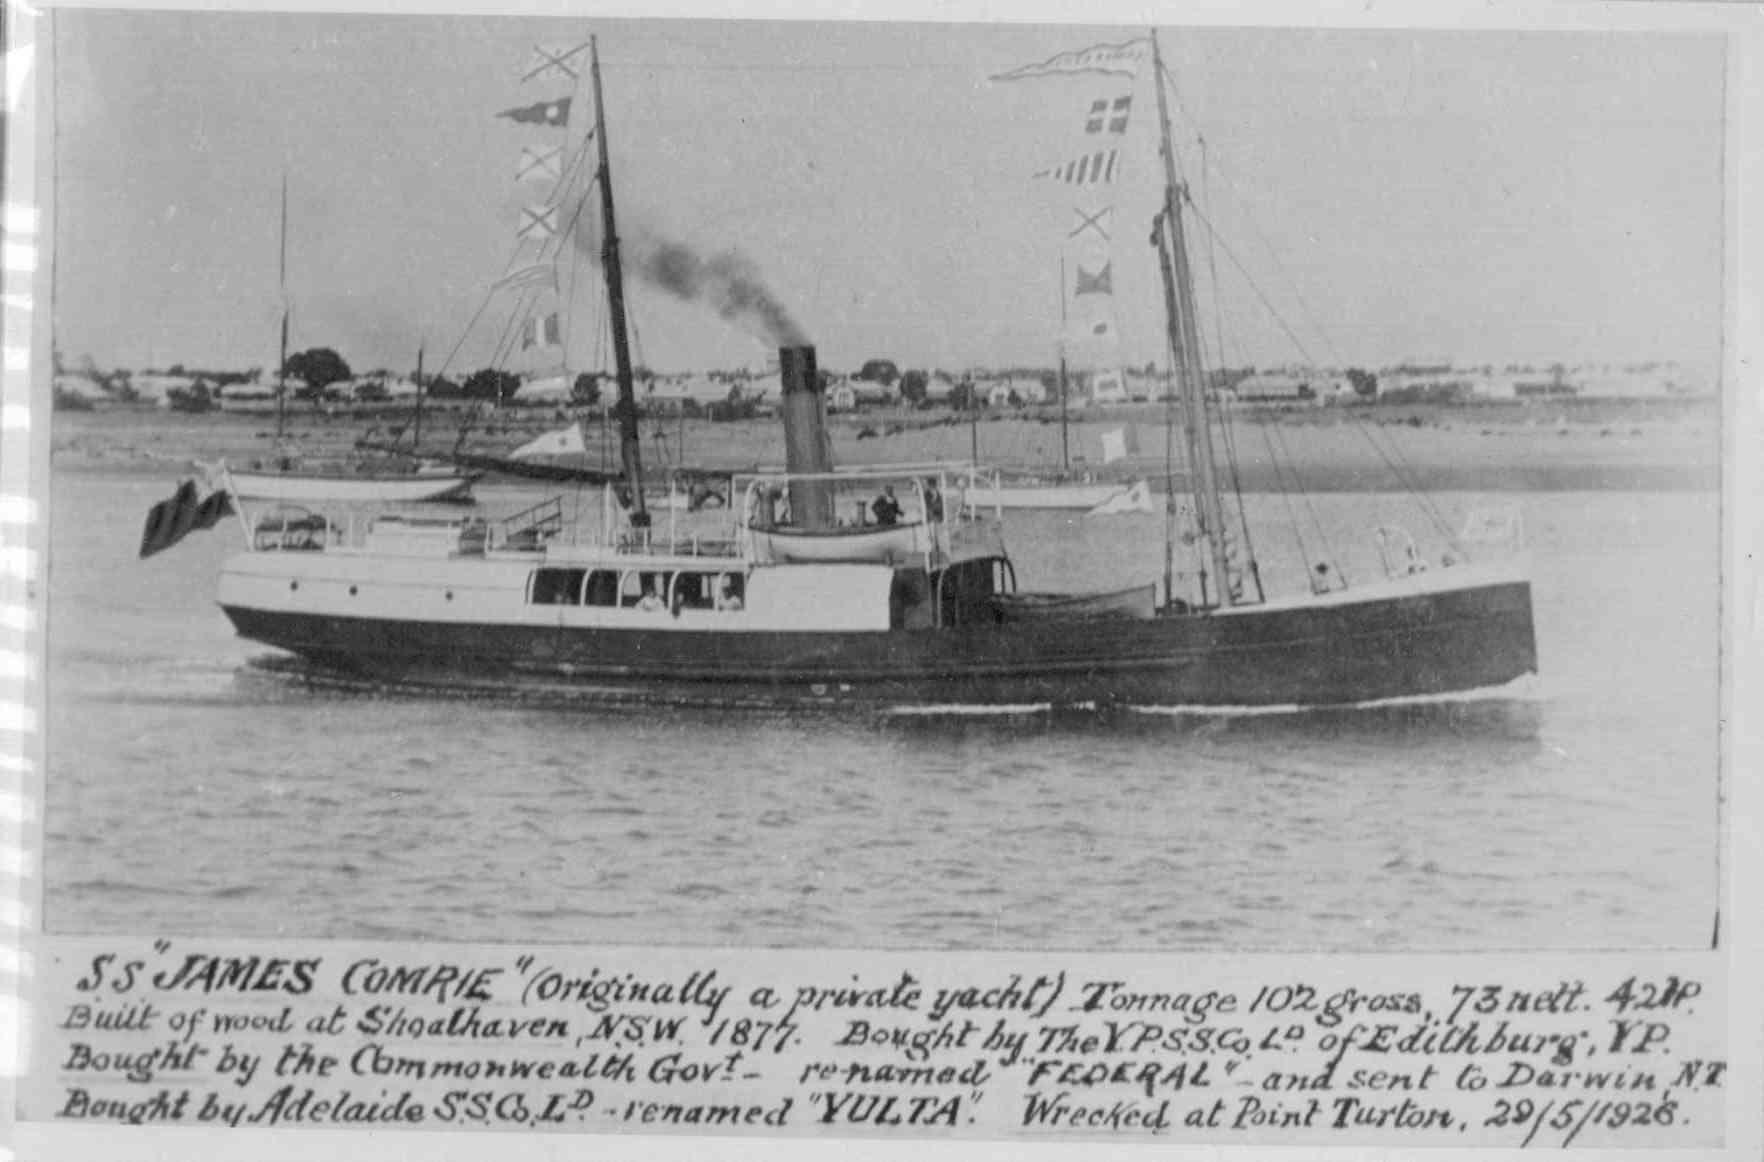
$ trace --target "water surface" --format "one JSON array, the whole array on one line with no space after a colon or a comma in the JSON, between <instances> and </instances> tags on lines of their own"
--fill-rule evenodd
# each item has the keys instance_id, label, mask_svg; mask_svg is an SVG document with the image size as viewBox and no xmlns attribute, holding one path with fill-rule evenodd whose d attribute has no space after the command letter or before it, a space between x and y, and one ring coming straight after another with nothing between
<instances>
[{"instance_id":1,"label":"water surface","mask_svg":"<svg viewBox=\"0 0 1764 1162\"><path fill-rule=\"evenodd\" d=\"M236 638L212 599L218 564L239 538L225 526L144 563L135 559L142 516L172 483L59 472L53 484L46 925L57 933L165 933L483 941L1042 949L1501 949L1707 946L1715 897L1718 617L1717 497L1714 493L1455 495L1435 499L1449 524L1482 502L1520 505L1530 538L1542 677L1495 697L1372 709L1239 715L1153 709L1087 713L830 715L637 709L316 689L258 663L268 651ZM1083 521L1044 514L1012 521L1010 540L1025 585L1042 589L1147 580L1161 574L1158 515ZM1396 496L1337 494L1310 500L1251 496L1253 517L1315 516L1305 547L1267 533L1256 545L1271 579L1292 578L1328 541L1352 578L1374 568L1370 526L1401 518L1425 541L1430 522ZM487 507L512 507L519 497L490 490Z\"/></svg>"}]
</instances>

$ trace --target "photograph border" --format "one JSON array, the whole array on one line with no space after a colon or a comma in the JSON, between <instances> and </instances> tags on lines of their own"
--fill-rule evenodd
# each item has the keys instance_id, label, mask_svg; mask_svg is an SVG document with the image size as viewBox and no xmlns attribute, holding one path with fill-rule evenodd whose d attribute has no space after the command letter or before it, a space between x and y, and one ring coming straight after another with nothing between
<instances>
[{"instance_id":1,"label":"photograph border","mask_svg":"<svg viewBox=\"0 0 1764 1162\"><path fill-rule=\"evenodd\" d=\"M1764 358L1764 260L1756 207L1763 204L1764 22L1756 4L1411 4L1398 8L1281 2L1248 7L1215 2L1160 14L1172 27L1217 26L1603 31L1720 31L1728 40L1723 208L1725 238L1722 414L1720 742L1717 805L1725 814L1719 848L1721 940L1717 950L1727 969L1730 1078L1727 1146L1719 1151L1659 1150L1683 1158L1755 1158L1764 1146L1764 998L1743 982L1764 980L1764 915L1754 886L1764 882L1759 771L1764 770L1761 660L1764 602L1758 563L1764 550L1764 416L1759 387ZM44 97L55 66L42 41L44 11L9 3L6 49L4 396L0 403L0 639L0 875L0 926L11 930L0 965L0 1075L14 1104L29 1057L35 972L59 938L42 933L46 667L44 603L48 599L50 284L54 215L43 143L51 116ZM147 1131L21 1122L13 1127L14 1147L24 1157L80 1157L101 1146L144 1157L308 1157L315 1147L346 1157L480 1158L489 1150L517 1158L550 1158L591 1151L643 1158L820 1156L835 1139L460 1133L341 1134L323 1131L212 1131L163 1127ZM851 1158L892 1158L907 1150L945 1156L1059 1157L1146 1150L1168 1157L1404 1157L1439 1147L1379 1148L1141 1145L1118 1141L841 1139L835 1148ZM421 15L707 19L829 19L804 3L744 3L739 12L675 0L654 8L565 4L453 5L421 0ZM943 22L991 21L1002 16L973 0L887 4L864 0L839 12L840 19ZM1039 2L1005 17L1012 23L1134 24L1151 14L1115 0L1074 12ZM65 8L208 9L415 14L380 0L367 6L297 3L256 5L68 4ZM1468 953L1489 973L1523 955ZM1277 952L1245 957L1291 963L1336 957Z\"/></svg>"}]
</instances>

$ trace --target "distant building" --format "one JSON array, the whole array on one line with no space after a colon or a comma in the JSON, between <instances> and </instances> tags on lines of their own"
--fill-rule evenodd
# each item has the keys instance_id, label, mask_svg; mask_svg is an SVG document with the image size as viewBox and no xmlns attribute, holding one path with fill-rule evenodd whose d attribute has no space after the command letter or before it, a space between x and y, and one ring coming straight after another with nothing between
<instances>
[{"instance_id":1,"label":"distant building","mask_svg":"<svg viewBox=\"0 0 1764 1162\"><path fill-rule=\"evenodd\" d=\"M86 374L68 373L54 376L53 387L56 395L82 400L89 403L94 403L110 399L109 393L96 379Z\"/></svg>"},{"instance_id":2,"label":"distant building","mask_svg":"<svg viewBox=\"0 0 1764 1162\"><path fill-rule=\"evenodd\" d=\"M1159 372L1149 374L1139 370L1128 370L1125 375L1127 392L1130 398L1137 401L1163 400L1173 389L1171 385L1172 379L1167 373Z\"/></svg>"},{"instance_id":3,"label":"distant building","mask_svg":"<svg viewBox=\"0 0 1764 1162\"><path fill-rule=\"evenodd\" d=\"M1131 397L1128 391L1126 378L1119 368L1091 372L1088 384L1088 395L1091 403L1101 405L1131 403Z\"/></svg>"},{"instance_id":4,"label":"distant building","mask_svg":"<svg viewBox=\"0 0 1764 1162\"><path fill-rule=\"evenodd\" d=\"M1680 395L1713 394L1714 378L1697 376L1675 362L1650 362L1629 365L1583 365L1567 370L1566 379L1577 386L1582 396L1602 398L1642 398Z\"/></svg>"},{"instance_id":5,"label":"distant building","mask_svg":"<svg viewBox=\"0 0 1764 1162\"><path fill-rule=\"evenodd\" d=\"M554 375L550 376L531 378L524 382L514 398L520 403L555 403L568 402L573 396L574 378L567 375Z\"/></svg>"},{"instance_id":6,"label":"distant building","mask_svg":"<svg viewBox=\"0 0 1764 1162\"><path fill-rule=\"evenodd\" d=\"M939 370L933 370L928 377L925 392L925 401L933 403L947 403L956 386L956 381L946 372Z\"/></svg>"},{"instance_id":7,"label":"distant building","mask_svg":"<svg viewBox=\"0 0 1764 1162\"><path fill-rule=\"evenodd\" d=\"M850 391L852 409L889 406L899 400L898 382L891 384L849 377L839 386L848 387Z\"/></svg>"},{"instance_id":8,"label":"distant building","mask_svg":"<svg viewBox=\"0 0 1764 1162\"><path fill-rule=\"evenodd\" d=\"M1565 398L1577 396L1580 390L1573 384L1559 380L1540 382L1514 382L1515 397L1522 399L1553 398Z\"/></svg>"},{"instance_id":9,"label":"distant building","mask_svg":"<svg viewBox=\"0 0 1764 1162\"><path fill-rule=\"evenodd\" d=\"M988 406L998 408L1044 402L1047 396L1044 384L1037 378L1022 376L1008 376L992 380L979 386Z\"/></svg>"},{"instance_id":10,"label":"distant building","mask_svg":"<svg viewBox=\"0 0 1764 1162\"><path fill-rule=\"evenodd\" d=\"M1378 399L1390 402L1413 402L1440 403L1469 400L1477 395L1479 374L1448 367L1428 367L1424 368L1400 368L1379 372L1377 387Z\"/></svg>"},{"instance_id":11,"label":"distant building","mask_svg":"<svg viewBox=\"0 0 1764 1162\"><path fill-rule=\"evenodd\" d=\"M1279 373L1251 374L1240 381L1230 392L1231 397L1240 403L1285 403L1314 402L1318 400L1318 393L1309 378Z\"/></svg>"},{"instance_id":12,"label":"distant building","mask_svg":"<svg viewBox=\"0 0 1764 1162\"><path fill-rule=\"evenodd\" d=\"M198 378L182 375L141 373L130 376L129 386L140 399L150 401L160 407L169 406L168 394L174 391L187 392L192 391L198 382Z\"/></svg>"},{"instance_id":13,"label":"distant building","mask_svg":"<svg viewBox=\"0 0 1764 1162\"><path fill-rule=\"evenodd\" d=\"M703 374L662 376L648 381L639 396L639 402L646 405L653 404L663 407L677 407L693 404L701 407L728 400L731 390L731 386Z\"/></svg>"},{"instance_id":14,"label":"distant building","mask_svg":"<svg viewBox=\"0 0 1764 1162\"><path fill-rule=\"evenodd\" d=\"M256 379L246 382L226 385L220 389L219 394L224 404L229 401L245 402L250 401L273 401L278 391L278 385L274 377L261 374Z\"/></svg>"}]
</instances>

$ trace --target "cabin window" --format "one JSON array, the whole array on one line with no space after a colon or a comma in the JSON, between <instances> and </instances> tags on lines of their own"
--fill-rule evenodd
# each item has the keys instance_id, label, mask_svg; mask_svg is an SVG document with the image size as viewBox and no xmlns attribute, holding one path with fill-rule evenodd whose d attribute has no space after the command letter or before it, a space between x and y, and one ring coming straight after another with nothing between
<instances>
[{"instance_id":1,"label":"cabin window","mask_svg":"<svg viewBox=\"0 0 1764 1162\"><path fill-rule=\"evenodd\" d=\"M618 604L619 592L619 574L613 570L594 570L588 574L582 598L583 605L606 607L613 607Z\"/></svg>"},{"instance_id":2,"label":"cabin window","mask_svg":"<svg viewBox=\"0 0 1764 1162\"><path fill-rule=\"evenodd\" d=\"M735 611L744 608L746 575L737 573L717 574L711 581L712 586L710 595L712 608L724 611Z\"/></svg>"},{"instance_id":3,"label":"cabin window","mask_svg":"<svg viewBox=\"0 0 1764 1162\"><path fill-rule=\"evenodd\" d=\"M679 609L713 609L714 575L692 572L682 572L675 576L671 608Z\"/></svg>"},{"instance_id":4,"label":"cabin window","mask_svg":"<svg viewBox=\"0 0 1764 1162\"><path fill-rule=\"evenodd\" d=\"M665 609L672 575L667 573L648 571L631 571L624 574L621 581L619 601L621 608Z\"/></svg>"},{"instance_id":5,"label":"cabin window","mask_svg":"<svg viewBox=\"0 0 1764 1162\"><path fill-rule=\"evenodd\" d=\"M576 604L587 571L580 569L543 568L533 572L529 588L529 600L532 605Z\"/></svg>"}]
</instances>

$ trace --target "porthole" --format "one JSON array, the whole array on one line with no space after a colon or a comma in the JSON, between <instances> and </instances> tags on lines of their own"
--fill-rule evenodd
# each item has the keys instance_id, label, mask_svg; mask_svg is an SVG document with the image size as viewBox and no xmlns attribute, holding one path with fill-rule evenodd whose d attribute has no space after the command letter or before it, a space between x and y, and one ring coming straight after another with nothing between
<instances>
[{"instance_id":1,"label":"porthole","mask_svg":"<svg viewBox=\"0 0 1764 1162\"><path fill-rule=\"evenodd\" d=\"M299 587L299 584L297 580L293 581L290 581L290 587L289 585L291 591L297 591Z\"/></svg>"},{"instance_id":2,"label":"porthole","mask_svg":"<svg viewBox=\"0 0 1764 1162\"><path fill-rule=\"evenodd\" d=\"M454 598L454 592L450 590L445 592L445 600L451 602Z\"/></svg>"},{"instance_id":3,"label":"porthole","mask_svg":"<svg viewBox=\"0 0 1764 1162\"><path fill-rule=\"evenodd\" d=\"M358 587L352 584L349 589L349 594L353 596L357 595L358 591Z\"/></svg>"}]
</instances>

